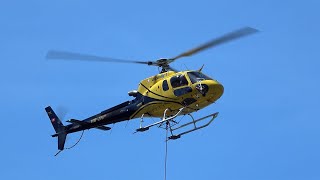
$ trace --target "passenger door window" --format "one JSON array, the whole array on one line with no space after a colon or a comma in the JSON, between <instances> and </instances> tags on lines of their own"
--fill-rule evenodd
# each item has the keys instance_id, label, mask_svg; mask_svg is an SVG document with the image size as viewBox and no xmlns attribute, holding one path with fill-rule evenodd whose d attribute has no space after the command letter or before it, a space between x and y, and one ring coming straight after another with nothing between
<instances>
[{"instance_id":1,"label":"passenger door window","mask_svg":"<svg viewBox=\"0 0 320 180\"><path fill-rule=\"evenodd\" d=\"M167 80L164 80L162 85L163 91L165 91L169 90L169 86L168 85Z\"/></svg>"},{"instance_id":2,"label":"passenger door window","mask_svg":"<svg viewBox=\"0 0 320 180\"><path fill-rule=\"evenodd\" d=\"M178 76L173 76L170 80L170 81L172 88L174 88L182 86L188 85L188 82L185 76L183 75L176 75Z\"/></svg>"}]
</instances>

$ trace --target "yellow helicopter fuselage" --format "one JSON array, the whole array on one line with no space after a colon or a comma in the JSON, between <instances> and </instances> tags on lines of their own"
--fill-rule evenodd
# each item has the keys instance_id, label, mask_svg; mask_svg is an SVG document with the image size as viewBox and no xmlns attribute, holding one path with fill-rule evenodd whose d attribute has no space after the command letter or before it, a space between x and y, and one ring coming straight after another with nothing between
<instances>
[{"instance_id":1,"label":"yellow helicopter fuselage","mask_svg":"<svg viewBox=\"0 0 320 180\"><path fill-rule=\"evenodd\" d=\"M145 79L141 81L138 88L137 93L141 94L144 99L139 105L138 103L139 108L129 119L137 118L142 116L157 117L162 117L166 109L171 110L166 112L166 116L175 115L180 108L185 107L182 114L188 114L199 110L213 103L221 97L223 93L224 89L222 85L218 81L211 78L205 75L199 71L182 71L180 72L168 71Z\"/></svg>"}]
</instances>

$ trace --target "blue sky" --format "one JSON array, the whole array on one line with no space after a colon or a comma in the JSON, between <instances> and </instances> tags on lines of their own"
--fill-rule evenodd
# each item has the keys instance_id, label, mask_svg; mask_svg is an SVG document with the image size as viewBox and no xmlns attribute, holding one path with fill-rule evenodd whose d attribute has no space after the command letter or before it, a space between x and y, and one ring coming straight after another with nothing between
<instances>
[{"instance_id":1,"label":"blue sky","mask_svg":"<svg viewBox=\"0 0 320 180\"><path fill-rule=\"evenodd\" d=\"M177 141L169 142L168 167L168 179L320 179L320 130L320 125L318 113L320 105L319 87L320 67L319 59L320 25L319 1L314 0L302 1L277 1L273 0L251 1L168 1L155 2L147 1L80 1L70 0L40 1L32 0L28 1L2 0L0 4L0 80L0 119L2 127L0 133L1 152L0 157L0 179L97 179L163 179L164 141L165 132L155 128L144 134L131 134L139 125L138 120L116 124L111 132L102 132L95 130L86 131L82 141L74 149L64 152L57 157L52 156L56 153L56 140L50 136L54 131L43 109L48 105L67 112L63 119L75 118L82 119L129 99L127 92L136 88L140 80L158 73L157 68L147 67L141 65L86 62L49 61L44 58L47 51L51 49L71 51L134 60L152 60L163 57L171 57L208 40L244 26L249 26L259 29L260 33L203 52L191 57L179 60L171 65L178 69L197 69L206 64L203 71L223 84L226 92L216 103L194 115L200 117L216 111L220 113L214 124L199 132L187 135ZM68 137L67 147L72 145L81 134L74 134Z\"/></svg>"}]
</instances>

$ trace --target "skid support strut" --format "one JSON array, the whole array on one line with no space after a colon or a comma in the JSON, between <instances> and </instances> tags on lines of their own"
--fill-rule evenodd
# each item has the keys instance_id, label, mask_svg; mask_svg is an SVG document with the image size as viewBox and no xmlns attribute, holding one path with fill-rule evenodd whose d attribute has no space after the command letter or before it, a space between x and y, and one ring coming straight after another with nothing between
<instances>
[{"instance_id":1,"label":"skid support strut","mask_svg":"<svg viewBox=\"0 0 320 180\"><path fill-rule=\"evenodd\" d=\"M162 125L162 124L172 120L179 115L180 115L184 108L185 107L181 108L180 108L178 112L174 115L169 117L166 117L166 112L170 109L166 109L164 112L163 118L159 121L154 123L147 126L141 127L137 129L136 128L136 132L142 132L148 130L150 129L148 128L158 125Z\"/></svg>"}]
</instances>

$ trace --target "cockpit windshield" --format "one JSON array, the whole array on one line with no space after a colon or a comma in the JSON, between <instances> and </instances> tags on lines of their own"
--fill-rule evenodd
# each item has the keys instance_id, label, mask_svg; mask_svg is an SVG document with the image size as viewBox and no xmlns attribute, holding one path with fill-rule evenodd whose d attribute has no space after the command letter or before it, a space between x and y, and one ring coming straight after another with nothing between
<instances>
[{"instance_id":1,"label":"cockpit windshield","mask_svg":"<svg viewBox=\"0 0 320 180\"><path fill-rule=\"evenodd\" d=\"M200 72L196 71L192 71L194 72L188 72L188 75L192 83L193 84L200 81L205 80L211 80L213 79L205 75Z\"/></svg>"}]
</instances>

